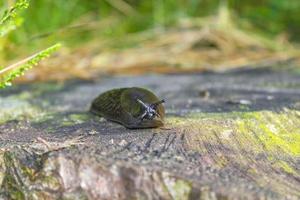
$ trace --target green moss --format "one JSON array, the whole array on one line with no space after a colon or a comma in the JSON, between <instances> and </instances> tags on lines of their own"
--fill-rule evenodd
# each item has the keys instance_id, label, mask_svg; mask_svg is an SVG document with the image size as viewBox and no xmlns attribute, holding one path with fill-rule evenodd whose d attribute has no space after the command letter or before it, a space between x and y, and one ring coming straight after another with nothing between
<instances>
[{"instance_id":1,"label":"green moss","mask_svg":"<svg viewBox=\"0 0 300 200\"><path fill-rule=\"evenodd\" d=\"M0 97L0 106L1 110L0 115L0 124L4 123L11 120L33 119L36 119L42 117L45 113L42 109L35 105L32 104L27 101L33 97L27 92L23 92L17 95L12 95L8 97Z\"/></svg>"},{"instance_id":2,"label":"green moss","mask_svg":"<svg viewBox=\"0 0 300 200\"><path fill-rule=\"evenodd\" d=\"M72 114L68 116L69 119L74 122L78 123L82 123L90 119L90 115L88 113L85 113L81 114Z\"/></svg>"},{"instance_id":3,"label":"green moss","mask_svg":"<svg viewBox=\"0 0 300 200\"><path fill-rule=\"evenodd\" d=\"M11 153L5 152L3 155L3 160L5 165L8 170L6 170L3 180L3 185L0 186L9 193L7 193L9 199L25 199L24 190L26 188L24 188L17 182L21 180L16 180L15 176L12 174L10 170L15 168L16 162L14 159L14 157Z\"/></svg>"},{"instance_id":4,"label":"green moss","mask_svg":"<svg viewBox=\"0 0 300 200\"><path fill-rule=\"evenodd\" d=\"M174 195L173 193L173 198L177 200L181 200L188 199L190 193L192 189L192 187L190 183L186 181L181 180L177 180L175 183L174 187L173 185L173 189Z\"/></svg>"},{"instance_id":5,"label":"green moss","mask_svg":"<svg viewBox=\"0 0 300 200\"><path fill-rule=\"evenodd\" d=\"M216 135L223 140L224 137L224 131L228 130L234 132L236 139L238 139L242 146L248 149L250 148L254 151L261 151L263 146L266 151L279 153L282 152L297 156L300 155L300 130L299 123L300 125L299 111L288 110L277 113L270 111L237 112L225 113L195 113L190 115L186 118L173 117L166 120L171 125L179 128L186 127L197 132L205 132L205 139L210 141L210 143L214 143L214 139ZM249 144L255 144L249 148ZM224 140L226 144L228 143Z\"/></svg>"},{"instance_id":6,"label":"green moss","mask_svg":"<svg viewBox=\"0 0 300 200\"><path fill-rule=\"evenodd\" d=\"M261 112L256 112L248 113L246 119L252 118L251 123L248 123L249 129L256 131L256 134L267 150L276 152L281 151L294 155L300 155L300 130L298 124L300 124L300 121L293 111L284 112L278 113L265 111Z\"/></svg>"},{"instance_id":7,"label":"green moss","mask_svg":"<svg viewBox=\"0 0 300 200\"><path fill-rule=\"evenodd\" d=\"M243 104L239 105L239 109L242 111L249 111L250 109L248 105L241 105Z\"/></svg>"},{"instance_id":8,"label":"green moss","mask_svg":"<svg viewBox=\"0 0 300 200\"><path fill-rule=\"evenodd\" d=\"M3 155L3 162L7 170L3 174L3 181L0 188L6 191L9 199L47 199L48 194L48 190L53 192L60 190L61 183L55 172L56 166L57 165L56 160L47 159L43 161L42 166L38 157L36 162L26 162L24 163L19 160L18 153L14 153L14 151L6 151ZM36 190L35 188L29 186L37 186L41 187L46 188L45 191ZM33 198L35 197L42 197L40 198ZM25 153L24 151L19 153Z\"/></svg>"},{"instance_id":9,"label":"green moss","mask_svg":"<svg viewBox=\"0 0 300 200\"><path fill-rule=\"evenodd\" d=\"M273 164L271 165L275 168L281 169L282 170L287 173L292 174L297 174L297 171L285 161L276 159L272 157L269 157L269 159Z\"/></svg>"},{"instance_id":10,"label":"green moss","mask_svg":"<svg viewBox=\"0 0 300 200\"><path fill-rule=\"evenodd\" d=\"M174 126L178 127L177 126L179 127L184 125L190 122L183 119L184 118L176 117L167 117L165 120L166 126Z\"/></svg>"},{"instance_id":11,"label":"green moss","mask_svg":"<svg viewBox=\"0 0 300 200\"><path fill-rule=\"evenodd\" d=\"M172 199L177 200L188 200L189 198L189 196L192 190L192 186L191 182L185 180L174 178L176 177L171 177L165 174L164 177L165 186L167 190L167 192L171 195Z\"/></svg>"},{"instance_id":12,"label":"green moss","mask_svg":"<svg viewBox=\"0 0 300 200\"><path fill-rule=\"evenodd\" d=\"M21 199L25 199L25 196L22 190L18 184L16 182L13 176L11 175L6 175L5 178L4 183L5 183L3 187L4 187L6 191L9 191L8 196L9 199L17 199L17 200Z\"/></svg>"},{"instance_id":13,"label":"green moss","mask_svg":"<svg viewBox=\"0 0 300 200\"><path fill-rule=\"evenodd\" d=\"M24 91L19 93L15 95L11 95L7 97L0 97L0 124L4 123L11 120L34 119L33 121L40 121L44 120L52 114L48 112L46 116L46 111L38 106L34 105L29 101L40 96L45 93L53 92L61 90L65 84L49 83L41 83L34 86L32 92ZM41 102L42 106L46 106L50 103L47 101Z\"/></svg>"},{"instance_id":14,"label":"green moss","mask_svg":"<svg viewBox=\"0 0 300 200\"><path fill-rule=\"evenodd\" d=\"M74 125L83 123L94 117L87 112L83 112L81 113L75 113L70 114L62 113L54 113L48 114L38 118L32 120L31 122L40 126L40 125L45 126L47 131L49 132L53 132L54 131L59 127L73 126Z\"/></svg>"},{"instance_id":15,"label":"green moss","mask_svg":"<svg viewBox=\"0 0 300 200\"><path fill-rule=\"evenodd\" d=\"M81 113L79 114L73 114L57 116L55 118L56 124L59 126L71 126L77 124L83 123L90 119L91 115L90 117L89 113Z\"/></svg>"},{"instance_id":16,"label":"green moss","mask_svg":"<svg viewBox=\"0 0 300 200\"><path fill-rule=\"evenodd\" d=\"M218 120L235 119L240 118L246 112L237 112L233 111L235 112L230 112L206 113L202 113L196 112L198 113L192 113L187 116L187 118L192 120L203 119L213 119Z\"/></svg>"},{"instance_id":17,"label":"green moss","mask_svg":"<svg viewBox=\"0 0 300 200\"><path fill-rule=\"evenodd\" d=\"M299 67L295 67L291 69L291 72L295 74L300 75L300 67L298 66Z\"/></svg>"},{"instance_id":18,"label":"green moss","mask_svg":"<svg viewBox=\"0 0 300 200\"><path fill-rule=\"evenodd\" d=\"M5 169L4 156L4 152L0 150L0 185L2 185L4 179L6 168Z\"/></svg>"},{"instance_id":19,"label":"green moss","mask_svg":"<svg viewBox=\"0 0 300 200\"><path fill-rule=\"evenodd\" d=\"M33 89L34 89L30 95L32 96L30 97L34 97L39 96L45 93L47 93L59 91L63 89L64 85L64 83L40 83L36 85L35 85Z\"/></svg>"},{"instance_id":20,"label":"green moss","mask_svg":"<svg viewBox=\"0 0 300 200\"><path fill-rule=\"evenodd\" d=\"M280 89L298 89L300 86L300 84L299 83L295 83L281 82L276 82L274 83L268 83L260 84L257 86L268 87L272 87ZM296 71L295 71L295 73L300 73ZM300 71L299 68L298 70Z\"/></svg>"},{"instance_id":21,"label":"green moss","mask_svg":"<svg viewBox=\"0 0 300 200\"><path fill-rule=\"evenodd\" d=\"M286 159L297 159L300 155L300 112L296 110L284 109L280 112L268 111L258 111L219 113L194 113L184 117L170 117L166 119L168 127L173 127L177 132L185 134L187 148L198 151L203 155L208 157L212 165L216 168L222 168L230 165L233 161L238 163L241 166L249 169L248 171L254 176L258 176L262 173L262 169L256 168L259 166L263 168L280 170L284 173L289 173L298 176L300 175ZM263 155L262 160L255 159Z\"/></svg>"}]
</instances>

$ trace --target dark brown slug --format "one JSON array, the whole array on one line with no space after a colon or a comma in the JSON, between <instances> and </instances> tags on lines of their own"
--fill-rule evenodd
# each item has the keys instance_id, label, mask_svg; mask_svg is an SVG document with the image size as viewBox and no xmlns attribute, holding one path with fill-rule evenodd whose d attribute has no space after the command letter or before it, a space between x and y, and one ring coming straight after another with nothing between
<instances>
[{"instance_id":1,"label":"dark brown slug","mask_svg":"<svg viewBox=\"0 0 300 200\"><path fill-rule=\"evenodd\" d=\"M163 126L163 123L165 114L165 110L162 104L165 100L159 100L157 96L147 89L136 87L131 88L125 88L113 89L105 92L101 94L95 99L93 101L91 105L90 111L95 114L99 116L103 117L109 120L120 123L126 127L131 129L140 128L153 128Z\"/></svg>"}]
</instances>

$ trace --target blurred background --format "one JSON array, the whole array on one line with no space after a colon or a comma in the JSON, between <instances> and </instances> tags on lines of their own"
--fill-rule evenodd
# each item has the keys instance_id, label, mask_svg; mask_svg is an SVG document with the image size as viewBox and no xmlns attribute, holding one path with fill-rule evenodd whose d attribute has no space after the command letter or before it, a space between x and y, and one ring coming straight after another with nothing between
<instances>
[{"instance_id":1,"label":"blurred background","mask_svg":"<svg viewBox=\"0 0 300 200\"><path fill-rule=\"evenodd\" d=\"M52 80L61 81L72 78L93 79L105 74L177 73L185 73L199 71L219 71L239 67L264 65L284 60L293 60L299 64L300 18L300 1L294 0L168 0L149 0L145 1L131 0L31 0L28 8L22 11L19 21L20 25L17 29L4 37L0 38L0 64L6 66L58 42L62 43L63 47L52 57L44 61L37 67L31 70L18 80L19 82L44 81ZM0 0L0 6L1 10L14 4L15 0Z\"/></svg>"}]
</instances>

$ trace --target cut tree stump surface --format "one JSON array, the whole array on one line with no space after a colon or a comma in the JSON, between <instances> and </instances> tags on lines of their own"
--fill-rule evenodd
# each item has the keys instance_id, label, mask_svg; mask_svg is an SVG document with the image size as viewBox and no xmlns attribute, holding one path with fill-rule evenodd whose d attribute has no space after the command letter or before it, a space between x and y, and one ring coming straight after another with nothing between
<instances>
[{"instance_id":1,"label":"cut tree stump surface","mask_svg":"<svg viewBox=\"0 0 300 200\"><path fill-rule=\"evenodd\" d=\"M0 92L0 199L300 199L300 76L293 69L263 68L238 70L222 73L205 72L200 74L164 75L148 75L132 77L101 77L96 81L82 81L76 80L65 83L38 83L12 87ZM166 123L164 128L129 130L118 124L107 121L88 112L91 101L102 92L114 88L135 86L149 88L158 96L166 100Z\"/></svg>"}]
</instances>

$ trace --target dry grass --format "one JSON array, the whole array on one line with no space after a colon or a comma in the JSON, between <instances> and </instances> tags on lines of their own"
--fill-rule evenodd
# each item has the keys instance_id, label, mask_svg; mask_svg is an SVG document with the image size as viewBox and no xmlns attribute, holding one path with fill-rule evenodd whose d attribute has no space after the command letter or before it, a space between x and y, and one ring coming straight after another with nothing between
<instances>
[{"instance_id":1,"label":"dry grass","mask_svg":"<svg viewBox=\"0 0 300 200\"><path fill-rule=\"evenodd\" d=\"M130 34L123 38L119 39L111 39L97 38L75 50L71 50L66 47L55 57L42 63L39 67L31 71L19 81L40 81L51 80L62 81L73 78L92 79L102 74L133 74L156 73L176 73L202 71L208 70L213 71L221 71L238 67L271 64L288 59L295 58L299 63L300 57L299 50L289 43L283 35L275 40L267 39L248 31L244 31L238 28L233 22L227 10L221 6L218 17L210 17L199 19L190 19L182 21L177 27L167 30L160 31L152 30L134 34ZM130 44L130 47L117 49L112 46Z\"/></svg>"}]
</instances>

